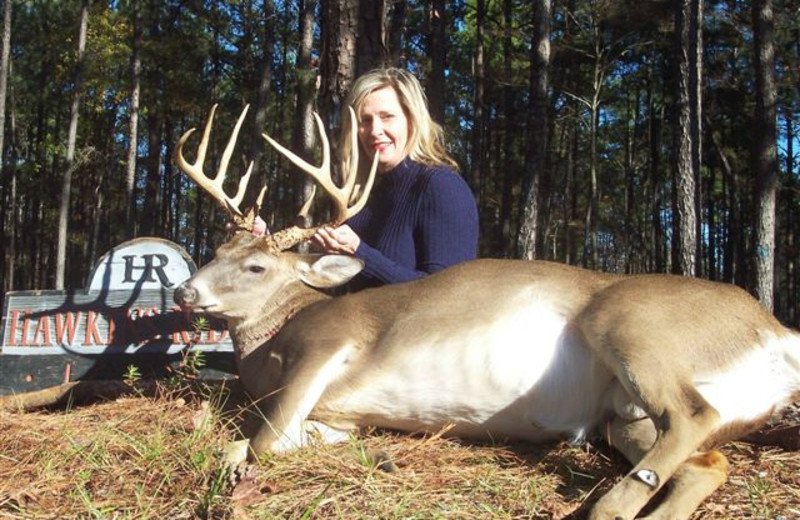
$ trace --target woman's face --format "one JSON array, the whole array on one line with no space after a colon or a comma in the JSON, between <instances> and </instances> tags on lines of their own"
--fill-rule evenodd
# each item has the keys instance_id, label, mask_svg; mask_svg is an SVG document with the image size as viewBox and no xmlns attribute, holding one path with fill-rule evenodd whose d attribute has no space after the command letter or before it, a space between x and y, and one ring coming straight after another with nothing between
<instances>
[{"instance_id":1,"label":"woman's face","mask_svg":"<svg viewBox=\"0 0 800 520\"><path fill-rule=\"evenodd\" d=\"M378 172L386 172L399 164L407 155L406 145L408 141L409 123L395 90L391 87L387 86L373 92L366 97L360 107L359 116L358 136L363 150L368 154L370 161L374 159L374 152L379 154Z\"/></svg>"}]
</instances>

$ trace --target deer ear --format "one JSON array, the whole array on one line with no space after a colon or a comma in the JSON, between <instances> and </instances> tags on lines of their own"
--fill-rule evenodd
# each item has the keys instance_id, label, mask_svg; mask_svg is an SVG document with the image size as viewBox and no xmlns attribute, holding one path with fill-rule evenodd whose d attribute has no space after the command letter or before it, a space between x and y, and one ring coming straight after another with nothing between
<instances>
[{"instance_id":1,"label":"deer ear","mask_svg":"<svg viewBox=\"0 0 800 520\"><path fill-rule=\"evenodd\" d=\"M295 264L295 268L301 280L309 286L322 289L340 286L348 282L364 268L364 261L351 256L341 255L302 255Z\"/></svg>"}]
</instances>

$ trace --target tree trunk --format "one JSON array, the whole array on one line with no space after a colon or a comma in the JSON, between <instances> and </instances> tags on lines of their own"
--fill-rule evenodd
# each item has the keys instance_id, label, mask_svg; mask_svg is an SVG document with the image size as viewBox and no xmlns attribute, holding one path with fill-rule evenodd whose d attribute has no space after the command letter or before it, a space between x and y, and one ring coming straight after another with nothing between
<instances>
[{"instance_id":1,"label":"tree trunk","mask_svg":"<svg viewBox=\"0 0 800 520\"><path fill-rule=\"evenodd\" d=\"M317 73L312 63L314 17L315 8L317 1L313 0L301 0L299 8L299 21L301 41L298 51L297 66L297 72L298 80L295 115L296 119L293 129L292 141L294 149L299 151L299 155L308 161L314 157L315 135L313 112L313 101L316 93ZM295 189L297 207L301 207L303 203L311 197L314 184L313 179L306 175L298 175L293 178ZM304 223L305 227L310 227L313 223L310 214Z\"/></svg>"},{"instance_id":2,"label":"tree trunk","mask_svg":"<svg viewBox=\"0 0 800 520\"><path fill-rule=\"evenodd\" d=\"M565 211L566 217L566 227L565 232L566 243L564 255L564 262L568 264L572 264L576 261L578 248L577 243L577 234L575 228L571 223L579 221L579 215L576 182L576 164L579 153L578 137L579 131L577 121L573 121L566 131L565 158L565 168L566 172L565 179L564 195L566 207Z\"/></svg>"},{"instance_id":3,"label":"tree trunk","mask_svg":"<svg viewBox=\"0 0 800 520\"><path fill-rule=\"evenodd\" d=\"M504 134L502 149L502 187L500 213L500 220L502 236L502 248L504 256L509 257L516 251L513 244L515 237L512 231L512 211L513 199L512 195L513 187L517 177L513 156L514 148L515 121L514 96L511 84L513 53L513 0L503 0L503 18L504 34L502 42L503 68L503 78L502 87Z\"/></svg>"},{"instance_id":4,"label":"tree trunk","mask_svg":"<svg viewBox=\"0 0 800 520\"><path fill-rule=\"evenodd\" d=\"M763 306L770 311L773 311L774 301L775 235L776 209L776 195L778 183L778 165L776 141L776 107L777 95L775 83L775 63L773 43L773 19L772 0L756 0L753 6L754 47L756 82L756 111L755 115L756 141L754 170L757 176L758 215L756 229L755 261L756 273L756 295Z\"/></svg>"},{"instance_id":5,"label":"tree trunk","mask_svg":"<svg viewBox=\"0 0 800 520\"><path fill-rule=\"evenodd\" d=\"M81 10L77 58L74 79L74 88L70 112L70 118L67 143L66 158L61 189L61 200L59 214L56 272L55 285L56 290L63 290L65 283L67 236L72 171L75 151L83 75L84 59L88 21L88 0L83 0Z\"/></svg>"},{"instance_id":6,"label":"tree trunk","mask_svg":"<svg viewBox=\"0 0 800 520\"><path fill-rule=\"evenodd\" d=\"M11 22L13 1L7 0L4 2L3 13L2 47L0 51L0 181L4 198L0 198L0 202L4 206L0 210L0 231L3 235L1 239L5 245L6 252L0 256L0 276L4 281L0 286L0 293L10 290L13 279L14 251L15 244L14 239L15 228L13 224L16 208L15 177L6 184L5 157L4 153L7 91L10 62ZM12 222L11 226L6 225L7 220Z\"/></svg>"},{"instance_id":7,"label":"tree trunk","mask_svg":"<svg viewBox=\"0 0 800 520\"><path fill-rule=\"evenodd\" d=\"M359 23L357 53L357 75L360 75L376 67L386 64L388 57L384 43L386 35L384 33L386 4L385 0L374 0L370 1L362 0L359 6Z\"/></svg>"},{"instance_id":8,"label":"tree trunk","mask_svg":"<svg viewBox=\"0 0 800 520\"><path fill-rule=\"evenodd\" d=\"M662 208L663 200L661 166L661 122L663 118L663 104L658 108L655 99L656 95L655 86L656 63L653 57L648 72L648 88L647 93L648 119L648 158L650 189L650 217L652 228L652 238L651 242L652 254L652 259L649 267L656 272L665 272L666 264L664 250L664 232L662 224Z\"/></svg>"},{"instance_id":9,"label":"tree trunk","mask_svg":"<svg viewBox=\"0 0 800 520\"><path fill-rule=\"evenodd\" d=\"M320 110L324 121L331 127L338 127L341 105L354 79L356 71L356 49L359 7L358 0L331 0L322 3L322 24L321 81L319 98Z\"/></svg>"},{"instance_id":10,"label":"tree trunk","mask_svg":"<svg viewBox=\"0 0 800 520\"><path fill-rule=\"evenodd\" d=\"M717 132L711 129L709 135L712 148L716 153L723 176L722 182L723 190L722 196L725 201L723 211L728 217L724 226L726 236L722 246L723 260L723 266L717 268L720 272L719 279L731 283L735 281L734 267L736 254L734 248L735 239L731 238L741 230L740 217L741 210L736 205L738 190L737 178L730 161L725 153Z\"/></svg>"},{"instance_id":11,"label":"tree trunk","mask_svg":"<svg viewBox=\"0 0 800 520\"><path fill-rule=\"evenodd\" d=\"M17 243L18 245L18 231L21 226L21 206L17 200L17 184L16 153L15 148L12 144L12 154L10 164L9 214L10 222L10 227L6 244L6 250L8 254L9 261L7 267L7 273L5 281L5 287L9 290L15 290ZM15 129L15 121L13 103L10 122L12 143L14 139Z\"/></svg>"},{"instance_id":12,"label":"tree trunk","mask_svg":"<svg viewBox=\"0 0 800 520\"><path fill-rule=\"evenodd\" d=\"M386 37L388 44L388 57L389 65L401 67L404 60L404 53L403 44L406 22L406 0L394 0L389 17L388 28L388 33Z\"/></svg>"},{"instance_id":13,"label":"tree trunk","mask_svg":"<svg viewBox=\"0 0 800 520\"><path fill-rule=\"evenodd\" d=\"M479 208L482 208L482 197L483 191L482 187L483 179L482 171L484 159L484 146L486 127L486 120L484 108L485 104L485 74L484 51L484 38L483 34L486 12L485 0L476 0L476 45L474 57L474 76L475 86L473 104L474 110L473 117L471 163L472 169L469 179Z\"/></svg>"},{"instance_id":14,"label":"tree trunk","mask_svg":"<svg viewBox=\"0 0 800 520\"><path fill-rule=\"evenodd\" d=\"M591 28L594 45L592 56L593 62L591 99L579 99L589 108L589 186L588 201L584 218L584 259L583 263L585 267L596 268L599 263L598 238L599 205L598 166L598 143L599 117L602 93L605 79L607 54L606 44L599 26L599 13L595 12L593 16L593 23Z\"/></svg>"},{"instance_id":15,"label":"tree trunk","mask_svg":"<svg viewBox=\"0 0 800 520\"><path fill-rule=\"evenodd\" d=\"M426 89L432 118L438 123L443 125L445 121L445 109L446 87L445 77L446 61L446 2L442 0L431 0L429 13L430 27L428 49L431 60L430 75L426 83Z\"/></svg>"},{"instance_id":16,"label":"tree trunk","mask_svg":"<svg viewBox=\"0 0 800 520\"><path fill-rule=\"evenodd\" d=\"M534 32L531 48L530 106L529 131L530 147L527 158L526 179L528 186L519 233L519 250L521 258L529 260L535 259L537 255L537 246L538 216L540 199L538 191L539 177L546 168L547 140L549 128L548 119L548 73L550 57L550 34L551 0L539 0L534 7Z\"/></svg>"},{"instance_id":17,"label":"tree trunk","mask_svg":"<svg viewBox=\"0 0 800 520\"><path fill-rule=\"evenodd\" d=\"M141 59L140 55L142 39L141 16L141 7L140 0L132 0L131 5L132 12L133 38L131 66L131 95L129 113L128 146L126 164L125 189L125 208L126 238L132 238L135 234L135 182L137 162L138 134L138 124L140 93Z\"/></svg>"},{"instance_id":18,"label":"tree trunk","mask_svg":"<svg viewBox=\"0 0 800 520\"><path fill-rule=\"evenodd\" d=\"M265 150L265 142L261 134L267 130L267 114L273 76L273 66L275 42L274 20L276 15L273 0L265 0L263 6L263 18L269 21L263 25L263 33L260 39L263 43L260 50L261 55L259 62L261 68L257 90L257 100L254 121L247 148L249 152L248 161L252 161L254 165L254 179L259 179L259 182L252 182L248 189L248 200L254 199L258 195L255 191L260 190L262 186L268 185L267 172L260 168L261 160Z\"/></svg>"},{"instance_id":19,"label":"tree trunk","mask_svg":"<svg viewBox=\"0 0 800 520\"><path fill-rule=\"evenodd\" d=\"M599 262L598 247L598 227L597 222L598 218L599 194L597 176L597 144L599 101L599 90L595 89L593 101L590 106L590 119L589 130L590 134L589 167L589 196L584 221L585 236L584 241L584 267L597 268ZM597 78L599 62L595 62L595 86L599 85Z\"/></svg>"},{"instance_id":20,"label":"tree trunk","mask_svg":"<svg viewBox=\"0 0 800 520\"><path fill-rule=\"evenodd\" d=\"M164 164L164 177L161 188L161 199L162 203L160 209L161 234L169 240L175 241L175 236L172 232L172 219L171 210L174 204L174 181L175 173L172 159L173 155L174 143L177 139L173 138L174 130L173 122L170 117L165 115L164 128L163 132L164 146L164 155L167 159Z\"/></svg>"},{"instance_id":21,"label":"tree trunk","mask_svg":"<svg viewBox=\"0 0 800 520\"><path fill-rule=\"evenodd\" d=\"M677 267L679 273L688 276L699 275L698 248L698 226L699 176L701 157L701 105L700 88L702 77L702 26L699 22L702 16L703 6L702 0L682 0L678 6L676 23L678 67L678 90L677 97L679 118L676 128L676 167L677 215L678 225L676 229L678 250Z\"/></svg>"},{"instance_id":22,"label":"tree trunk","mask_svg":"<svg viewBox=\"0 0 800 520\"><path fill-rule=\"evenodd\" d=\"M158 96L147 105L147 118L148 152L146 163L146 176L143 211L139 221L141 235L148 236L155 234L162 224L160 220L162 169L163 118L161 112L163 104L159 101L162 96ZM148 41L159 41L160 37L160 11L156 2L150 10ZM161 82L162 72L159 68L151 67L147 74L146 82L157 92L163 91L158 87Z\"/></svg>"},{"instance_id":23,"label":"tree trunk","mask_svg":"<svg viewBox=\"0 0 800 520\"><path fill-rule=\"evenodd\" d=\"M99 166L95 170L93 177L91 194L93 199L89 206L90 215L89 236L89 243L86 258L91 266L99 257L98 250L100 246L100 234L102 229L106 238L108 234L108 226L106 222L109 215L104 209L105 205L106 183L109 172L116 171L119 158L112 153L106 152L101 152L102 160L98 161ZM116 114L119 109L119 105L114 96L116 92L109 88L105 92L107 114L98 121L99 133L107 135L102 150L113 150L114 136L117 129L117 121ZM89 286L91 272L86 270L84 280L84 288ZM111 217L117 217L113 213Z\"/></svg>"},{"instance_id":24,"label":"tree trunk","mask_svg":"<svg viewBox=\"0 0 800 520\"><path fill-rule=\"evenodd\" d=\"M622 241L623 258L619 259L619 254L615 255L615 264L619 260L623 261L623 269L626 274L630 274L635 268L639 255L638 248L634 248L635 222L634 199L636 190L634 177L635 173L633 154L635 136L633 129L637 128L637 108L639 104L639 94L637 85L634 93L625 92L626 105L625 110L623 147L624 153L623 168L625 183L624 210L624 216L622 232Z\"/></svg>"}]
</instances>

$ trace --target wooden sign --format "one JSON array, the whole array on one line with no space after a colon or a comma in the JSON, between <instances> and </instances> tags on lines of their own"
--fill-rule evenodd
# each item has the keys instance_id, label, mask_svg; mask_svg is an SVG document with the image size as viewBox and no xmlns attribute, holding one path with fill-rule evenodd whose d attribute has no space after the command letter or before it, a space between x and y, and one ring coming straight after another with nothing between
<instances>
[{"instance_id":1,"label":"wooden sign","mask_svg":"<svg viewBox=\"0 0 800 520\"><path fill-rule=\"evenodd\" d=\"M193 261L178 244L157 238L140 238L122 244L105 254L94 267L87 289L74 291L19 291L6 293L3 311L0 356L0 395L35 390L79 379L120 379L134 371L145 377L160 377L170 372L170 367L184 359L187 352L202 352L203 375L207 377L229 377L234 372L232 346L223 322L186 315L173 301L173 291L197 269Z\"/></svg>"}]
</instances>

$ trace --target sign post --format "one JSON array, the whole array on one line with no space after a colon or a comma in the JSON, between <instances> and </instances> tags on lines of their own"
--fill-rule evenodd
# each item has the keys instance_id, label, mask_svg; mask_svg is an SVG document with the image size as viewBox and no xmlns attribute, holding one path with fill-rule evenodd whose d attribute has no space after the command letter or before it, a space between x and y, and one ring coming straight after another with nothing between
<instances>
[{"instance_id":1,"label":"sign post","mask_svg":"<svg viewBox=\"0 0 800 520\"><path fill-rule=\"evenodd\" d=\"M234 373L233 348L223 322L204 319L202 327L173 303L173 291L197 269L181 246L159 238L139 238L119 245L104 255L94 267L87 289L70 291L19 291L7 293L3 309L0 355L0 395L32 391L72 381L92 379L122 379L132 365L144 377L166 376L170 366L180 362L187 350L201 352L205 363L201 376L215 378L228 378Z\"/></svg>"}]
</instances>

